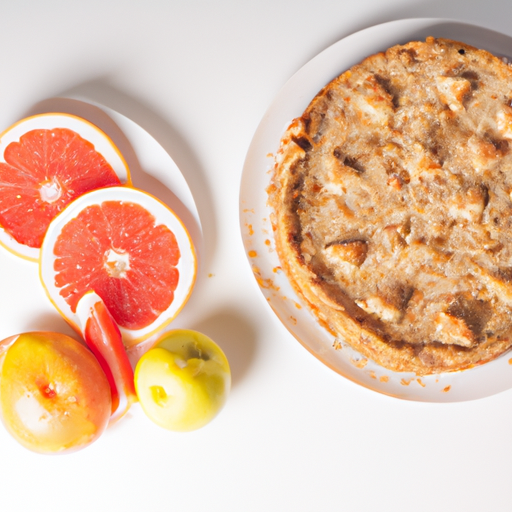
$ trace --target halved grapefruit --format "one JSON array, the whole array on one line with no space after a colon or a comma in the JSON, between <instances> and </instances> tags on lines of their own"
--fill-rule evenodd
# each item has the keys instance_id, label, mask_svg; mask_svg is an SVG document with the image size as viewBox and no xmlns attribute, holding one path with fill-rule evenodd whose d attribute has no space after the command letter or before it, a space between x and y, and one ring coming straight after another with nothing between
<instances>
[{"instance_id":1,"label":"halved grapefruit","mask_svg":"<svg viewBox=\"0 0 512 512\"><path fill-rule=\"evenodd\" d=\"M37 262L41 244L49 223L69 202L86 192L99 188L131 183L128 167L123 157L109 137L94 125L83 119L69 114L51 113L26 118L12 126L0 135L0 243L15 254Z\"/></svg>"},{"instance_id":2,"label":"halved grapefruit","mask_svg":"<svg viewBox=\"0 0 512 512\"><path fill-rule=\"evenodd\" d=\"M125 346L130 347L145 339L166 325L176 316L190 296L195 280L197 269L195 250L185 226L169 207L151 195L135 188L122 186L96 190L85 194L74 200L50 222L41 248L40 265L41 280L51 301L68 322L80 332L80 320L77 314L77 304L87 292L94 291L101 298L120 329Z\"/></svg>"}]
</instances>

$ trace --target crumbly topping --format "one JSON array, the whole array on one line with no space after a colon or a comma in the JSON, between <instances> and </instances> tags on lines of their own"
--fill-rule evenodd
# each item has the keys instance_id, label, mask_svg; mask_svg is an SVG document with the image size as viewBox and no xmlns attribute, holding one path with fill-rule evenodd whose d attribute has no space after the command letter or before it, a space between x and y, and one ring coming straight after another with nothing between
<instances>
[{"instance_id":1,"label":"crumbly topping","mask_svg":"<svg viewBox=\"0 0 512 512\"><path fill-rule=\"evenodd\" d=\"M489 360L509 348L512 338L512 111L512 70L505 62L483 51L458 42L428 38L426 42L413 42L370 57L326 86L284 136L269 200L274 209L277 249L292 283L324 323L369 357L390 368L425 373L459 369Z\"/></svg>"}]
</instances>

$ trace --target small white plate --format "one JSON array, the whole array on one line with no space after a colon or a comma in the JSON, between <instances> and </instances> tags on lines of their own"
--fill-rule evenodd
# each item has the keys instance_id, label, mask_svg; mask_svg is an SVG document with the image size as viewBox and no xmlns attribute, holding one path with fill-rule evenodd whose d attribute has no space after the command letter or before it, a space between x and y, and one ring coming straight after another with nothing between
<instances>
[{"instance_id":1,"label":"small white plate","mask_svg":"<svg viewBox=\"0 0 512 512\"><path fill-rule=\"evenodd\" d=\"M443 37L464 42L487 50L499 56L512 56L512 38L488 29L451 20L435 19L406 19L374 26L348 36L326 49L303 67L286 83L268 109L256 131L248 151L242 175L240 194L240 222L243 242L252 271L266 300L281 322L302 345L327 366L356 383L377 392L404 399L431 402L451 402L477 399L512 388L512 357L509 353L485 365L464 371L421 377L414 374L393 372L365 359L346 344L336 351L332 346L337 340L321 327L296 295L284 275L279 269L280 265L274 246L266 189L269 184L270 170L274 162L273 155L278 149L281 136L292 120L301 115L315 95L331 80L366 57L395 45L414 40L423 40L428 36Z\"/></svg>"},{"instance_id":2,"label":"small white plate","mask_svg":"<svg viewBox=\"0 0 512 512\"><path fill-rule=\"evenodd\" d=\"M199 262L201 257L202 245L202 229L198 211L192 194L185 178L172 158L156 140L140 126L121 114L101 105L75 98L51 98L31 107L28 111L21 114L19 119L50 112L60 112L80 117L98 127L112 140L121 153L130 170L131 182L134 187L147 191L168 205L178 216L186 227L194 244ZM34 331L57 331L72 335L77 335L60 316L46 295L39 279L38 264L19 257L0 247L0 272L2 285L0 291L0 310L2 314L0 325L0 340L21 332ZM134 360L139 356L134 352Z\"/></svg>"}]
</instances>

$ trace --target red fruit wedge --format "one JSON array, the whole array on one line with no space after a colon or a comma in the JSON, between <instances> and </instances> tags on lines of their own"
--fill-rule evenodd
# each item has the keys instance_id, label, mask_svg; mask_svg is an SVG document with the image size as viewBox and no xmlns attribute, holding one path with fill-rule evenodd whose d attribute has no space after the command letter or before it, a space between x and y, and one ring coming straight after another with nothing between
<instances>
[{"instance_id":1,"label":"red fruit wedge","mask_svg":"<svg viewBox=\"0 0 512 512\"><path fill-rule=\"evenodd\" d=\"M112 401L112 412L110 423L118 420L128 411L132 404L137 401L137 397L134 384L134 373L126 353L119 328L110 314L101 298L95 292L88 292L80 300L77 307L77 314L80 320L83 339L96 357L106 376L110 386Z\"/></svg>"},{"instance_id":2,"label":"red fruit wedge","mask_svg":"<svg viewBox=\"0 0 512 512\"><path fill-rule=\"evenodd\" d=\"M40 268L41 280L51 301L68 322L80 331L80 320L77 315L77 304L87 292L94 291L101 298L120 329L125 346L130 347L145 339L166 325L176 316L190 296L195 280L197 268L195 252L190 236L179 218L164 204L149 194L131 187L113 187L89 192L70 203L50 224L41 249Z\"/></svg>"},{"instance_id":3,"label":"red fruit wedge","mask_svg":"<svg viewBox=\"0 0 512 512\"><path fill-rule=\"evenodd\" d=\"M108 136L86 120L66 114L44 114L22 120L0 135L0 243L19 256L36 261L43 238L50 222L67 204L84 193L94 189L130 183L129 170L122 156Z\"/></svg>"}]
</instances>

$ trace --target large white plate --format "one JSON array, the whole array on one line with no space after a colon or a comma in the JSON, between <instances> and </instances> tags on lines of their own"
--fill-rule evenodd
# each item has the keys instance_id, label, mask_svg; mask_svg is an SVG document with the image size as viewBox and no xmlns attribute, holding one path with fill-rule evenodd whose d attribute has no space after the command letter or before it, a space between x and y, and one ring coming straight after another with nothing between
<instances>
[{"instance_id":1,"label":"large white plate","mask_svg":"<svg viewBox=\"0 0 512 512\"><path fill-rule=\"evenodd\" d=\"M304 347L331 369L356 383L378 392L405 399L433 402L447 402L471 400L491 395L512 387L512 354L507 354L488 364L461 372L446 373L419 378L415 374L391 372L364 358L344 343L341 350L334 350L335 338L319 325L297 297L279 267L280 263L275 252L266 194L274 153L278 148L281 136L293 118L300 116L317 92L332 79L366 57L394 45L418 39L423 40L428 36L443 37L462 41L501 56L512 56L512 38L488 29L451 20L429 19L408 19L378 25L350 35L325 50L300 69L283 87L267 111L257 129L247 154L242 176L240 194L240 222L243 241L250 265L265 299L282 323Z\"/></svg>"}]
</instances>

